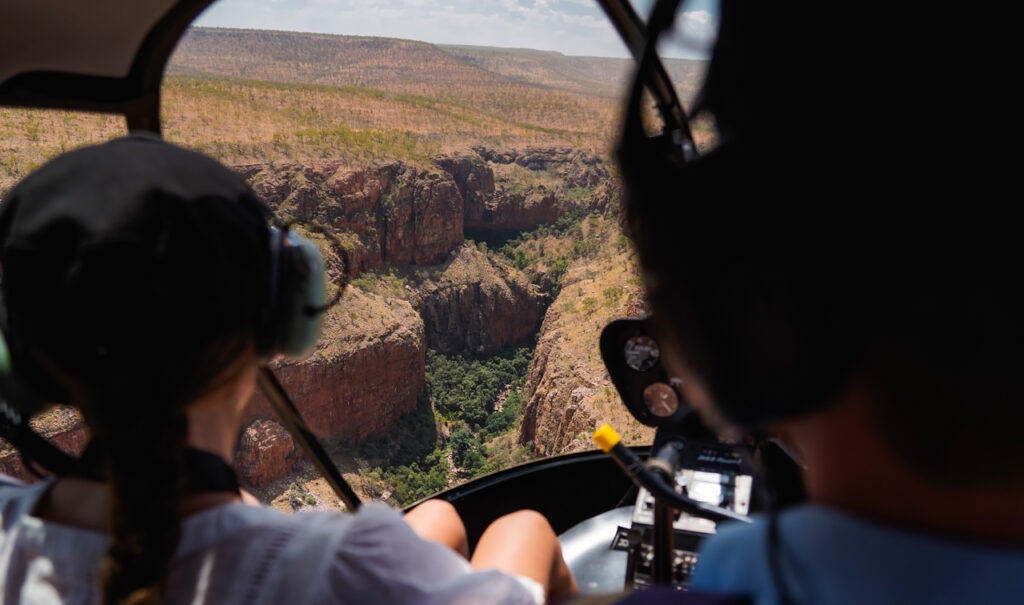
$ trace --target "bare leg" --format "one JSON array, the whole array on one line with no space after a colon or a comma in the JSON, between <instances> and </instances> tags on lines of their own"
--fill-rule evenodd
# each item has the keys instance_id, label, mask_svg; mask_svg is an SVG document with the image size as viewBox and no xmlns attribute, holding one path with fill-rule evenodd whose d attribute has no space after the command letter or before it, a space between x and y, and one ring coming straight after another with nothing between
<instances>
[{"instance_id":1,"label":"bare leg","mask_svg":"<svg viewBox=\"0 0 1024 605\"><path fill-rule=\"evenodd\" d=\"M543 585L549 604L578 593L578 588L563 558L558 540L546 519L537 511L523 510L502 517L491 524L481 537L471 559L473 569L495 569L528 577Z\"/></svg>"},{"instance_id":2,"label":"bare leg","mask_svg":"<svg viewBox=\"0 0 1024 605\"><path fill-rule=\"evenodd\" d=\"M468 542L466 530L455 508L445 500L433 499L422 503L404 515L405 520L421 538L443 544L468 559Z\"/></svg>"}]
</instances>

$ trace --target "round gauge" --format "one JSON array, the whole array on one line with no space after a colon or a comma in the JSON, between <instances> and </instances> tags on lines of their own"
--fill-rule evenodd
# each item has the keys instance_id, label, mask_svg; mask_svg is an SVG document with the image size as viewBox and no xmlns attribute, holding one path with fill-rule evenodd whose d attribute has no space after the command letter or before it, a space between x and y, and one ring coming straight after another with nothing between
<instances>
[{"instance_id":1,"label":"round gauge","mask_svg":"<svg viewBox=\"0 0 1024 605\"><path fill-rule=\"evenodd\" d=\"M653 383L646 387L643 392L643 398L645 404L651 413L660 418L666 418L672 416L679 408L679 399L674 389L669 385L662 383Z\"/></svg>"},{"instance_id":2,"label":"round gauge","mask_svg":"<svg viewBox=\"0 0 1024 605\"><path fill-rule=\"evenodd\" d=\"M627 366L638 372L646 372L656 365L660 356L660 350L655 340L647 336L640 335L629 338L625 344L624 349L624 355Z\"/></svg>"}]
</instances>

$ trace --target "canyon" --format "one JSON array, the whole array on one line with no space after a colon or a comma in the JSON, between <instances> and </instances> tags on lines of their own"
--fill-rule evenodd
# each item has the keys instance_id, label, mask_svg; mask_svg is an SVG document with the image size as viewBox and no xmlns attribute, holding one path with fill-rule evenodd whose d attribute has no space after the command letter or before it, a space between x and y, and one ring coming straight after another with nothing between
<instances>
[{"instance_id":1,"label":"canyon","mask_svg":"<svg viewBox=\"0 0 1024 605\"><path fill-rule=\"evenodd\" d=\"M655 431L638 423L622 404L603 363L598 344L601 330L612 319L645 316L648 312L631 247L614 243L618 233L617 226L604 219L596 224L588 222L584 237L600 243L591 257L583 257L569 267L562 290L546 312L523 393L523 416L518 435L520 445L532 444L535 456L547 456L593 449L592 433L596 428L606 423L615 427L626 443L651 443Z\"/></svg>"},{"instance_id":2,"label":"canyon","mask_svg":"<svg viewBox=\"0 0 1024 605\"><path fill-rule=\"evenodd\" d=\"M324 251L329 276L334 283L390 267L416 267L419 279L388 292L349 286L342 300L325 317L324 335L311 357L300 361L277 360L271 366L313 431L323 439L354 442L387 432L399 417L415 408L424 388L424 358L427 347L448 354L489 355L510 346L532 342L550 301L522 272L466 240L466 233L522 231L553 222L568 211L606 209L615 197L607 168L597 156L562 148L495 151L481 148L437 157L430 166L393 162L354 167L330 161L295 164L249 164L236 167L281 222L317 226L327 237L310 234ZM259 488L289 473L301 455L266 400L257 393L246 408L235 463L244 482ZM77 413L66 410L47 416L42 433L72 453L79 453L88 437ZM14 449L0 447L0 472L31 480ZM537 368L556 367L558 355L546 344ZM533 392L546 393L541 384L557 378L540 369ZM545 413L531 415L532 426L546 426Z\"/></svg>"},{"instance_id":3,"label":"canyon","mask_svg":"<svg viewBox=\"0 0 1024 605\"><path fill-rule=\"evenodd\" d=\"M411 292L409 299L423 320L428 347L446 354L465 353L472 355L493 354L506 347L528 341L537 330L547 301L536 285L530 283L522 273L505 263L499 263L470 243L453 253L449 261L435 268L428 278Z\"/></svg>"},{"instance_id":4,"label":"canyon","mask_svg":"<svg viewBox=\"0 0 1024 605\"><path fill-rule=\"evenodd\" d=\"M560 148L499 151L480 148L457 154L437 156L428 167L398 161L356 168L336 161L307 162L300 164L251 164L236 167L283 223L315 223L330 230L343 246L347 260L346 272L351 276L389 266L413 265L426 266L441 262L464 240L467 229L477 232L525 231L555 220L564 213L573 209L604 210L614 196L607 167L596 155ZM511 164L522 169L513 177L503 179L500 171Z\"/></svg>"}]
</instances>

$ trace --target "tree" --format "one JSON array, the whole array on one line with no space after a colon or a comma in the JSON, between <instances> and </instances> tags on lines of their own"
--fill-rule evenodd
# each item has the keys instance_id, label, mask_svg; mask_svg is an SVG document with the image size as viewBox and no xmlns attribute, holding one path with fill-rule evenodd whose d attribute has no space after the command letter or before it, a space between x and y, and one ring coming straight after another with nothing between
<instances>
[{"instance_id":1,"label":"tree","mask_svg":"<svg viewBox=\"0 0 1024 605\"><path fill-rule=\"evenodd\" d=\"M473 433L464 427L456 430L452 435L449 442L456 462L461 465L463 458L467 452L477 446L477 442Z\"/></svg>"},{"instance_id":2,"label":"tree","mask_svg":"<svg viewBox=\"0 0 1024 605\"><path fill-rule=\"evenodd\" d=\"M476 475L484 465L485 461L482 455L478 451L474 450L467 453L463 461L462 465L467 474L472 475Z\"/></svg>"}]
</instances>

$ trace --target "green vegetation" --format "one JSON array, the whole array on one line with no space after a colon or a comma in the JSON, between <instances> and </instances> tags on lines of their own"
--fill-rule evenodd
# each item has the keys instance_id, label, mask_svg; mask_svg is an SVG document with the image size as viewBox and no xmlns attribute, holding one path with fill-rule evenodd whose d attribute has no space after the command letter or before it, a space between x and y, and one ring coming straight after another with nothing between
<instances>
[{"instance_id":1,"label":"green vegetation","mask_svg":"<svg viewBox=\"0 0 1024 605\"><path fill-rule=\"evenodd\" d=\"M505 408L497 412L493 409L500 393L511 386L516 390L521 387L532 357L532 348L520 348L508 350L492 358L483 360L467 359L461 356L447 356L428 349L426 359L426 391L442 419L449 422L463 423L477 432L489 426L507 428L518 414L518 409L513 413ZM501 415L502 420L489 420L494 414Z\"/></svg>"},{"instance_id":2,"label":"green vegetation","mask_svg":"<svg viewBox=\"0 0 1024 605\"><path fill-rule=\"evenodd\" d=\"M404 272L394 267L389 267L380 271L372 271L364 272L350 282L350 284L364 291L395 298L407 298L406 288L412 281Z\"/></svg>"},{"instance_id":3,"label":"green vegetation","mask_svg":"<svg viewBox=\"0 0 1024 605\"><path fill-rule=\"evenodd\" d=\"M487 440L513 438L521 416L522 390L533 352L531 348L508 349L487 359L468 359L461 356L447 356L428 349L426 361L426 394L415 411L401 417L388 435L364 440L354 447L356 460L365 466L360 475L372 486L371 492L381 496L390 491L391 499L404 506L447 488L452 479L470 479L529 458L532 448L488 447ZM450 436L445 440L441 427L450 429Z\"/></svg>"},{"instance_id":4,"label":"green vegetation","mask_svg":"<svg viewBox=\"0 0 1024 605\"><path fill-rule=\"evenodd\" d=\"M594 225L599 225L598 215L581 209L564 213L554 224L540 226L532 231L521 233L498 248L498 252L506 257L515 267L525 271L528 277L550 295L552 300L559 294L563 285L563 279L570 265L573 261L582 257L590 257L596 254L601 245L600 238L584 236L584 222L589 223L588 228L595 229ZM557 250L552 254L551 246L546 245L545 241L557 244Z\"/></svg>"}]
</instances>

